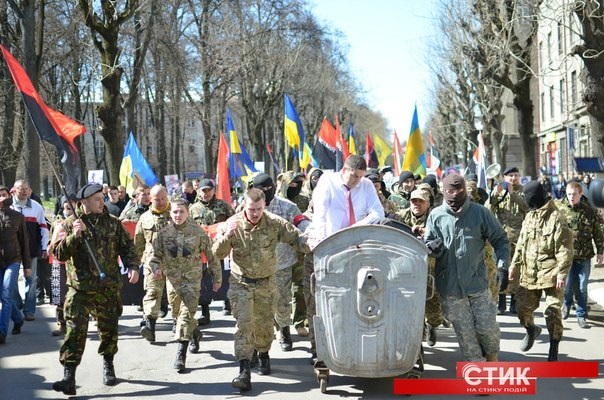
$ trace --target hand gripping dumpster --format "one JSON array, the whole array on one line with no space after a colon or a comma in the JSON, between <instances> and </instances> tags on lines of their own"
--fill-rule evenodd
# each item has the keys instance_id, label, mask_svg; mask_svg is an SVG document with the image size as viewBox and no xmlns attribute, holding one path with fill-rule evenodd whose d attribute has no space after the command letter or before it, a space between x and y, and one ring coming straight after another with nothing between
<instances>
[{"instance_id":1,"label":"hand gripping dumpster","mask_svg":"<svg viewBox=\"0 0 604 400\"><path fill-rule=\"evenodd\" d=\"M315 367L321 391L325 392L329 378L329 370L344 375L375 378L400 376L412 372L418 362L423 370L421 347L428 274L427 256L429 251L420 240L401 230L382 225L365 225L341 230L321 242L314 250L314 287L316 303L316 315L314 319L317 355L327 368Z\"/></svg>"}]
</instances>

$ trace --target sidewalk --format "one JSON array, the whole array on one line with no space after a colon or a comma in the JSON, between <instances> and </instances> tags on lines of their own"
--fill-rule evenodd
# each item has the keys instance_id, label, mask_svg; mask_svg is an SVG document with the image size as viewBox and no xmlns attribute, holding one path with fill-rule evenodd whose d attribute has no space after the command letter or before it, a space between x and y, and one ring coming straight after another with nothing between
<instances>
[{"instance_id":1,"label":"sidewalk","mask_svg":"<svg viewBox=\"0 0 604 400\"><path fill-rule=\"evenodd\" d=\"M595 261L592 261L591 271L589 281L588 290L589 300L597 304L604 309L604 265L596 266Z\"/></svg>"}]
</instances>

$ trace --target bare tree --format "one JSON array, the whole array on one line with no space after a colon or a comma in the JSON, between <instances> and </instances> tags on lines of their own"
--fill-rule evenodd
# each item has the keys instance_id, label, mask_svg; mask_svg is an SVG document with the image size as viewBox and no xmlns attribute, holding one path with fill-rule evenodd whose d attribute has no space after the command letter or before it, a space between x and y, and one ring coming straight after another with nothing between
<instances>
[{"instance_id":1,"label":"bare tree","mask_svg":"<svg viewBox=\"0 0 604 400\"><path fill-rule=\"evenodd\" d=\"M100 10L95 7L92 0L78 0L86 24L90 29L92 40L100 55L101 82L103 90L103 102L97 109L98 116L102 123L100 134L104 139L109 151L105 154L108 162L107 168L110 182L119 182L119 168L121 163L126 136L122 125L123 111L121 100L121 79L123 72L123 68L120 64L121 51L118 45L120 30L125 22L132 17L139 4L138 0L127 1L121 11L117 7L117 2L109 0L101 0Z\"/></svg>"}]
</instances>

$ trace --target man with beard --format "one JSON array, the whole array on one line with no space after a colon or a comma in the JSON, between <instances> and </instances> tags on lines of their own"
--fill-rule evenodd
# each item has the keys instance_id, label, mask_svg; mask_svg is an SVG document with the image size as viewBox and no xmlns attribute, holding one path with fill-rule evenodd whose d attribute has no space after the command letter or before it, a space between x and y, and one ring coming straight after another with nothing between
<instances>
[{"instance_id":1,"label":"man with beard","mask_svg":"<svg viewBox=\"0 0 604 400\"><path fill-rule=\"evenodd\" d=\"M529 351L543 329L534 324L534 311L539 307L542 294L546 296L544 314L550 338L548 361L557 361L559 344L563 331L561 309L566 279L573 260L573 234L561 211L557 208L553 200L549 200L541 183L534 181L528 183L524 188L524 196L530 210L526 216L519 235L519 239L509 272L509 279L519 282L517 294L517 307L519 321L526 330L526 334L520 345L521 352Z\"/></svg>"},{"instance_id":2,"label":"man with beard","mask_svg":"<svg viewBox=\"0 0 604 400\"><path fill-rule=\"evenodd\" d=\"M462 175L450 174L443 180L443 187L445 203L432 211L427 219L425 238L428 247L436 258L435 275L435 283L440 296L444 317L452 323L465 361L497 361L500 342L500 332L496 317L496 307L489 289L488 272L484 262L484 247L487 240L492 244L495 250L500 279L507 281L507 268L509 256L509 241L505 232L493 214L481 205L470 201L467 194L466 183Z\"/></svg>"}]
</instances>

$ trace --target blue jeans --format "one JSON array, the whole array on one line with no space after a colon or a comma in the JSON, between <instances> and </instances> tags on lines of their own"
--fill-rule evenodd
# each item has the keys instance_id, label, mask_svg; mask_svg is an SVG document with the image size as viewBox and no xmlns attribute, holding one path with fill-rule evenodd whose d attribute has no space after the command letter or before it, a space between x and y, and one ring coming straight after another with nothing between
<instances>
[{"instance_id":1,"label":"blue jeans","mask_svg":"<svg viewBox=\"0 0 604 400\"><path fill-rule=\"evenodd\" d=\"M33 257L35 258L31 258L31 275L29 278L25 278L25 295L23 307L23 311L26 315L29 314L34 315L36 310L36 287L37 265L38 257ZM16 304L20 304L22 301L19 293L18 288L17 282L15 282L14 301Z\"/></svg>"},{"instance_id":2,"label":"blue jeans","mask_svg":"<svg viewBox=\"0 0 604 400\"><path fill-rule=\"evenodd\" d=\"M13 263L0 269L0 281L2 284L0 296L1 298L2 308L0 312L0 332L6 336L8 332L8 328L11 318L15 324L23 322L23 316L19 310L13 300L13 292L17 286L20 263Z\"/></svg>"},{"instance_id":3,"label":"blue jeans","mask_svg":"<svg viewBox=\"0 0 604 400\"><path fill-rule=\"evenodd\" d=\"M578 280L577 304L576 309L576 317L586 317L588 294L587 289L591 266L591 260L585 260L583 261L574 261L567 277L566 284L564 291L564 302L565 306L570 307L573 302L573 293L575 284Z\"/></svg>"}]
</instances>

